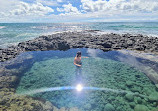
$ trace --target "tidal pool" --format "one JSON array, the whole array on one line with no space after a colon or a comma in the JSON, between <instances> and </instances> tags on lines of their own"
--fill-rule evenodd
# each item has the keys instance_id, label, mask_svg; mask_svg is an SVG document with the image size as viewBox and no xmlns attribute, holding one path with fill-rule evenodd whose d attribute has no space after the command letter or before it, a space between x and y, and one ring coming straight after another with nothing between
<instances>
[{"instance_id":1,"label":"tidal pool","mask_svg":"<svg viewBox=\"0 0 158 111\"><path fill-rule=\"evenodd\" d=\"M84 48L82 49L72 49L65 51L40 51L28 52L26 53L32 56L33 64L30 64L30 68L23 74L16 90L16 93L20 95L30 95L30 96L42 98L49 101L54 105L59 108L64 107L77 107L81 110L86 111L122 111L131 111L133 110L138 111L143 110L143 111L156 109L158 104L156 98L158 98L158 94L157 89L153 82L147 77L138 65L142 60L137 58L133 59L138 61L134 64L133 64L131 59L129 62L127 58L135 58L131 56L129 57L117 51L104 52L100 50L96 49L88 49ZM89 57L82 59L82 66L81 73L78 77L76 74L76 67L73 63L77 51L81 51L83 56ZM76 84L81 84L83 88L79 91L75 90ZM146 65L143 66L146 67Z\"/></svg>"}]
</instances>

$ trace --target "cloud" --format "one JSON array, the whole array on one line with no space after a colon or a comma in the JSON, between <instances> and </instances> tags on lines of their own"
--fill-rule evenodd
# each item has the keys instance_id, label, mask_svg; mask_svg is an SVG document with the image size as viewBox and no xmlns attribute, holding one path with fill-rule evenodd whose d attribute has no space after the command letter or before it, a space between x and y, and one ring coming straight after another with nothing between
<instances>
[{"instance_id":1,"label":"cloud","mask_svg":"<svg viewBox=\"0 0 158 111\"><path fill-rule=\"evenodd\" d=\"M62 0L57 0L57 2L65 2Z\"/></svg>"},{"instance_id":2,"label":"cloud","mask_svg":"<svg viewBox=\"0 0 158 111\"><path fill-rule=\"evenodd\" d=\"M55 11L51 8L47 6L44 6L40 3L35 3L31 4L23 2L20 2L18 6L17 4L17 8L11 11L10 12L11 15L34 15L35 14L40 15L44 15Z\"/></svg>"},{"instance_id":3,"label":"cloud","mask_svg":"<svg viewBox=\"0 0 158 111\"><path fill-rule=\"evenodd\" d=\"M36 0L36 2L40 3L47 6L60 6L60 3L65 2L62 0Z\"/></svg>"},{"instance_id":4,"label":"cloud","mask_svg":"<svg viewBox=\"0 0 158 111\"><path fill-rule=\"evenodd\" d=\"M9 1L11 0L7 0L3 1L0 1L0 2L2 5L2 7L0 7L0 22L42 22L42 19L46 17L46 16L51 14L55 11L53 9L40 3L31 2L30 4L28 1L28 3L20 1L21 0L15 0Z\"/></svg>"},{"instance_id":5,"label":"cloud","mask_svg":"<svg viewBox=\"0 0 158 111\"><path fill-rule=\"evenodd\" d=\"M81 6L83 10L83 11L88 12L95 12L102 11L107 12L116 11L120 13L121 11L123 14L124 10L126 13L126 11L139 12L149 12L158 11L158 1L154 0L108 0L110 1L103 0L99 0L95 1L91 0L81 0L82 5Z\"/></svg>"},{"instance_id":6,"label":"cloud","mask_svg":"<svg viewBox=\"0 0 158 111\"><path fill-rule=\"evenodd\" d=\"M21 0L0 0L0 22L14 22L19 21L17 22L24 20L28 22L34 22L32 21L39 22L73 22L77 21L94 22L104 22L117 21L115 22L122 21L158 21L158 1L156 0L81 0L81 2L72 2L64 0ZM67 3L69 4L64 4Z\"/></svg>"},{"instance_id":7,"label":"cloud","mask_svg":"<svg viewBox=\"0 0 158 111\"><path fill-rule=\"evenodd\" d=\"M102 1L98 0L100 1L85 0L81 0L82 5L81 6L83 10L83 11L88 12L90 12L101 11L107 7L109 6L106 6L107 2L108 1Z\"/></svg>"},{"instance_id":8,"label":"cloud","mask_svg":"<svg viewBox=\"0 0 158 111\"><path fill-rule=\"evenodd\" d=\"M19 0L0 0L0 12L3 13L1 12L5 13L11 10L15 9L15 7L19 2Z\"/></svg>"},{"instance_id":9,"label":"cloud","mask_svg":"<svg viewBox=\"0 0 158 111\"><path fill-rule=\"evenodd\" d=\"M81 13L77 8L72 6L72 4L68 3L70 4L65 4L61 6L64 8L58 8L57 6L57 11L60 12L65 12L60 14L61 15L70 15L74 14L72 15L77 14L81 14Z\"/></svg>"}]
</instances>

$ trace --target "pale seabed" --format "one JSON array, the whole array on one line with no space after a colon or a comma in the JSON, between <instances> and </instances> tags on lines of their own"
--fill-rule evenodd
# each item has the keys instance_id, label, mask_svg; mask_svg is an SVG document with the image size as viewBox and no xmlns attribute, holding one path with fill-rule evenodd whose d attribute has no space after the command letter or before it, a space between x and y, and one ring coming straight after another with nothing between
<instances>
[{"instance_id":1,"label":"pale seabed","mask_svg":"<svg viewBox=\"0 0 158 111\"><path fill-rule=\"evenodd\" d=\"M137 108L144 108L149 110L153 110L156 108L157 104L153 98L158 98L158 94L157 89L154 82L153 82L147 77L145 73L148 73L148 70L141 70L147 67L151 69L157 74L155 69L155 65L152 67L148 60L121 53L120 51L114 51L104 52L100 50L94 49L88 49L85 48L81 49L72 49L65 51L40 51L28 52L20 55L25 57L25 54L31 54L33 63L28 70L24 73L16 90L16 95L29 95L35 97L39 97L45 99L49 101L54 105L59 108L64 107L77 107L81 110L86 111L90 110L94 110L98 111L105 110L125 111L126 110L131 111ZM81 75L76 76L76 67L72 64L77 51L81 51L83 56L90 57L88 58L82 58L82 64ZM82 87L80 91L76 88L77 84L81 84ZM157 61L153 63L158 64ZM141 64L141 68L139 67Z\"/></svg>"}]
</instances>

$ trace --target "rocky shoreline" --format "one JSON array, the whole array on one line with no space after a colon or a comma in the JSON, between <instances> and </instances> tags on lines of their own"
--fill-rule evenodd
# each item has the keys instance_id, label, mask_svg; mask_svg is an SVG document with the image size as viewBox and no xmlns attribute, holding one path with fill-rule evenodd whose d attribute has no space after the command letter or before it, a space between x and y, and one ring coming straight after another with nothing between
<instances>
[{"instance_id":1,"label":"rocky shoreline","mask_svg":"<svg viewBox=\"0 0 158 111\"><path fill-rule=\"evenodd\" d=\"M35 39L19 43L17 46L12 46L5 49L0 49L0 98L1 96L0 103L0 110L8 110L6 111L20 110L45 111L76 111L79 109L75 108L64 108L59 109L52 105L49 101L39 100L39 99L27 96L23 96L15 97L15 90L20 79L22 75L19 74L21 74L28 69L27 62L29 62L29 64L33 63L32 58L29 54L24 58L18 59L14 58L22 52L32 51L36 51L57 50L67 50L71 48L95 48L100 49L104 51L116 50L125 49L135 50L147 52L151 52L157 54L158 52L158 38L154 36L154 38L141 35L121 34L123 35L116 34L110 33L112 34L98 34L99 31L95 30L88 30L90 31L72 32L66 32L58 33L46 36L41 36ZM12 60L10 61L6 61L10 59Z\"/></svg>"},{"instance_id":2,"label":"rocky shoreline","mask_svg":"<svg viewBox=\"0 0 158 111\"><path fill-rule=\"evenodd\" d=\"M0 60L1 62L17 57L15 56L21 53L21 52L32 51L36 51L55 50L67 50L71 48L91 48L100 49L104 51L116 50L125 49L142 51L147 52L151 52L157 54L158 52L158 37L152 37L144 36L140 34L139 35L123 34L122 35L118 34L111 33L109 34L101 34L97 33L100 31L96 30L86 30L88 31L72 32L66 32L58 33L50 35L45 36L41 36L35 39L19 43L17 46L11 46L5 49L0 49Z\"/></svg>"}]
</instances>

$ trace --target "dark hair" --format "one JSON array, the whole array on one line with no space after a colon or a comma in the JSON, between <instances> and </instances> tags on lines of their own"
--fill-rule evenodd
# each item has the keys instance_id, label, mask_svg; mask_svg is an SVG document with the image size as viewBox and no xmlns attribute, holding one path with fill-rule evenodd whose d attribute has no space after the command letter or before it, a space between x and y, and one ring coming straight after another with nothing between
<instances>
[{"instance_id":1,"label":"dark hair","mask_svg":"<svg viewBox=\"0 0 158 111\"><path fill-rule=\"evenodd\" d=\"M77 53L77 57L78 57L82 54L81 53L79 50Z\"/></svg>"}]
</instances>

